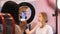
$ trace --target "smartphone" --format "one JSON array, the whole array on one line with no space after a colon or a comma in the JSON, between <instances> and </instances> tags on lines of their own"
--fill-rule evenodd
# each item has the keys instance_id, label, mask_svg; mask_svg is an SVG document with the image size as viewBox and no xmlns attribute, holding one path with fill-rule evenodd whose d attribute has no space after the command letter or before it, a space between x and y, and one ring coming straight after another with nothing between
<instances>
[{"instance_id":1,"label":"smartphone","mask_svg":"<svg viewBox=\"0 0 60 34\"><path fill-rule=\"evenodd\" d=\"M23 10L20 17L21 19L21 21L25 21L26 19L26 12L24 11Z\"/></svg>"}]
</instances>

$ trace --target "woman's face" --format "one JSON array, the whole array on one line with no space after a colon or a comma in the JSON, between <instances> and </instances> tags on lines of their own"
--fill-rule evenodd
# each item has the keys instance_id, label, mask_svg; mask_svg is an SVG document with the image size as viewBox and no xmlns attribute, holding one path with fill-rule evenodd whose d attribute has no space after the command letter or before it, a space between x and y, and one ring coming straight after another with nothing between
<instances>
[{"instance_id":1,"label":"woman's face","mask_svg":"<svg viewBox=\"0 0 60 34\"><path fill-rule=\"evenodd\" d=\"M42 14L39 14L38 17L38 21L41 21L39 22L43 21L43 19Z\"/></svg>"},{"instance_id":2,"label":"woman's face","mask_svg":"<svg viewBox=\"0 0 60 34\"><path fill-rule=\"evenodd\" d=\"M39 22L41 28L42 27L46 24L45 23L44 19L42 15L43 14L39 14L38 16L38 20L40 23Z\"/></svg>"}]
</instances>

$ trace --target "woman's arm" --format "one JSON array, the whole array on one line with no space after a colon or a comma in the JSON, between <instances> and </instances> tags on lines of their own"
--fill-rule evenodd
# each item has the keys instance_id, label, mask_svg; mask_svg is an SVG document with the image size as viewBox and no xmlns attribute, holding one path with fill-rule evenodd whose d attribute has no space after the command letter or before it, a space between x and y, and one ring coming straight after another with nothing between
<instances>
[{"instance_id":1,"label":"woman's arm","mask_svg":"<svg viewBox=\"0 0 60 34\"><path fill-rule=\"evenodd\" d=\"M39 25L39 22L30 32L29 29L26 29L25 31L27 34L31 34L36 30Z\"/></svg>"}]
</instances>

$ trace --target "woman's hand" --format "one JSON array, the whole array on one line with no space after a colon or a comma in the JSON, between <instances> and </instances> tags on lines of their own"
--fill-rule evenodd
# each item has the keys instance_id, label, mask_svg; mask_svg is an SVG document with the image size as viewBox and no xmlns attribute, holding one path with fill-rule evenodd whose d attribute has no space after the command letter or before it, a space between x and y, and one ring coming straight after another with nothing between
<instances>
[{"instance_id":1,"label":"woman's hand","mask_svg":"<svg viewBox=\"0 0 60 34\"><path fill-rule=\"evenodd\" d=\"M38 23L37 24L30 32L29 29L27 29L25 30L26 34L32 34L37 28L38 27L41 25Z\"/></svg>"},{"instance_id":2,"label":"woman's hand","mask_svg":"<svg viewBox=\"0 0 60 34\"><path fill-rule=\"evenodd\" d=\"M25 30L26 34L31 34L29 30L30 29L27 29Z\"/></svg>"}]
</instances>

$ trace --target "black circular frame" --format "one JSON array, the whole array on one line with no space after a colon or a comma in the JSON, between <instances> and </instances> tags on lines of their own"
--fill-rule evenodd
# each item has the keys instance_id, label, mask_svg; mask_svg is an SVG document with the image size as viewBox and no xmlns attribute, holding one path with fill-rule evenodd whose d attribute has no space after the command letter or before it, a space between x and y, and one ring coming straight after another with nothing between
<instances>
[{"instance_id":1,"label":"black circular frame","mask_svg":"<svg viewBox=\"0 0 60 34\"><path fill-rule=\"evenodd\" d=\"M34 19L35 15L35 9L32 4L31 4L27 2L23 2L19 4L19 7L26 6L28 6L31 10L31 15L29 19L27 21L28 24Z\"/></svg>"}]
</instances>

